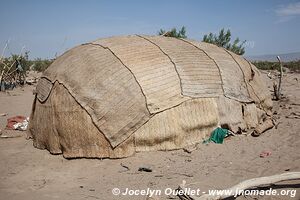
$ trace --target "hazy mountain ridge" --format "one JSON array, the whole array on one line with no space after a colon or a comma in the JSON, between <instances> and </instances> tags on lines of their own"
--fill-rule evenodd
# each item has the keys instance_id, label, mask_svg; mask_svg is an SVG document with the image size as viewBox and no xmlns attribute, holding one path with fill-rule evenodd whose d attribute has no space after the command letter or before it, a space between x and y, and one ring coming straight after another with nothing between
<instances>
[{"instance_id":1,"label":"hazy mountain ridge","mask_svg":"<svg viewBox=\"0 0 300 200\"><path fill-rule=\"evenodd\" d=\"M281 56L280 57L283 62L295 61L300 60L300 52L293 52L295 53L279 54L271 54L265 55L249 56L245 56L245 58L251 61L277 61L277 56Z\"/></svg>"}]
</instances>

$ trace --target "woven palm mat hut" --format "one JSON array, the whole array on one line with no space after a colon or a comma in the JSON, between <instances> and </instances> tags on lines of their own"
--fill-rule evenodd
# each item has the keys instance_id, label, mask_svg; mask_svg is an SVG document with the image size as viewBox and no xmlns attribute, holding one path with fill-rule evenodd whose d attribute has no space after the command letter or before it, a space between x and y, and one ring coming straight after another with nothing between
<instances>
[{"instance_id":1,"label":"woven palm mat hut","mask_svg":"<svg viewBox=\"0 0 300 200\"><path fill-rule=\"evenodd\" d=\"M134 35L101 39L75 47L61 55L44 73L37 86L37 94L33 105L29 129L34 142L34 146L41 149L47 149L54 154L62 154L67 158L81 157L114 158L127 157L139 151L166 150L178 149L204 141L217 126L227 126L234 132L252 129L266 120L270 115L272 107L271 98L259 72L256 67L242 57L211 44L176 38L157 36Z\"/></svg>"}]
</instances>

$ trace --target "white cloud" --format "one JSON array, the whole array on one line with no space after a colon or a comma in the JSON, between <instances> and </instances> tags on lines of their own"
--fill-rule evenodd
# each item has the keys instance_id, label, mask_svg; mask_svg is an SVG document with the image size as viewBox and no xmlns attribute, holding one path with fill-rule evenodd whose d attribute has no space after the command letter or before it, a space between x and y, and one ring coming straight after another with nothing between
<instances>
[{"instance_id":1,"label":"white cloud","mask_svg":"<svg viewBox=\"0 0 300 200\"><path fill-rule=\"evenodd\" d=\"M281 5L276 8L275 11L276 15L280 18L277 21L277 23L284 22L288 21L298 16L300 16L300 2L295 2L297 3L292 3L284 5Z\"/></svg>"},{"instance_id":2,"label":"white cloud","mask_svg":"<svg viewBox=\"0 0 300 200\"><path fill-rule=\"evenodd\" d=\"M278 16L291 16L300 15L300 2L298 2L289 4L282 6L284 5L279 6L275 11Z\"/></svg>"}]
</instances>

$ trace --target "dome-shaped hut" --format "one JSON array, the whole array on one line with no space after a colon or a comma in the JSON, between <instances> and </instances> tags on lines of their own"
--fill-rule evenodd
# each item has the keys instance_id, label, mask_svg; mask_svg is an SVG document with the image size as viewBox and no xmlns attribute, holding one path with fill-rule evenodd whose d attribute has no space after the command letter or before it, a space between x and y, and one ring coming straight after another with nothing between
<instances>
[{"instance_id":1,"label":"dome-shaped hut","mask_svg":"<svg viewBox=\"0 0 300 200\"><path fill-rule=\"evenodd\" d=\"M68 158L81 157L114 158L127 157L139 151L164 150L178 149L204 141L217 126L229 127L234 132L252 129L263 122L271 113L272 101L261 75L257 68L242 57L214 45L185 39L157 36L134 35L101 39L78 46L66 52L54 61L52 65L46 70L38 83L29 126L29 131L34 141L34 146L43 149L47 149L54 154L62 154Z\"/></svg>"}]
</instances>

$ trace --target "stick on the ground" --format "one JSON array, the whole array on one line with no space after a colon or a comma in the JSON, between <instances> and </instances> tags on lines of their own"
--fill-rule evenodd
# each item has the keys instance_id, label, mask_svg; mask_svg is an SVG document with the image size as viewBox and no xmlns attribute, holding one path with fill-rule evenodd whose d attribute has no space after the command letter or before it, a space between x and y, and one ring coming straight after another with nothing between
<instances>
[{"instance_id":1,"label":"stick on the ground","mask_svg":"<svg viewBox=\"0 0 300 200\"><path fill-rule=\"evenodd\" d=\"M228 191L232 191L232 195L226 194L224 191L224 195L215 195L215 196L207 194L203 195L199 197L190 196L191 199L198 200L219 200L227 198L236 195L235 192L238 191L243 191L247 189L254 188L265 185L270 185L278 182L290 180L295 180L300 179L300 172L290 172L288 173L284 173L282 174L265 177L263 177L255 178L243 181L240 183L230 188L226 189ZM181 185L180 187L179 185L179 189L184 190L185 186Z\"/></svg>"}]
</instances>

